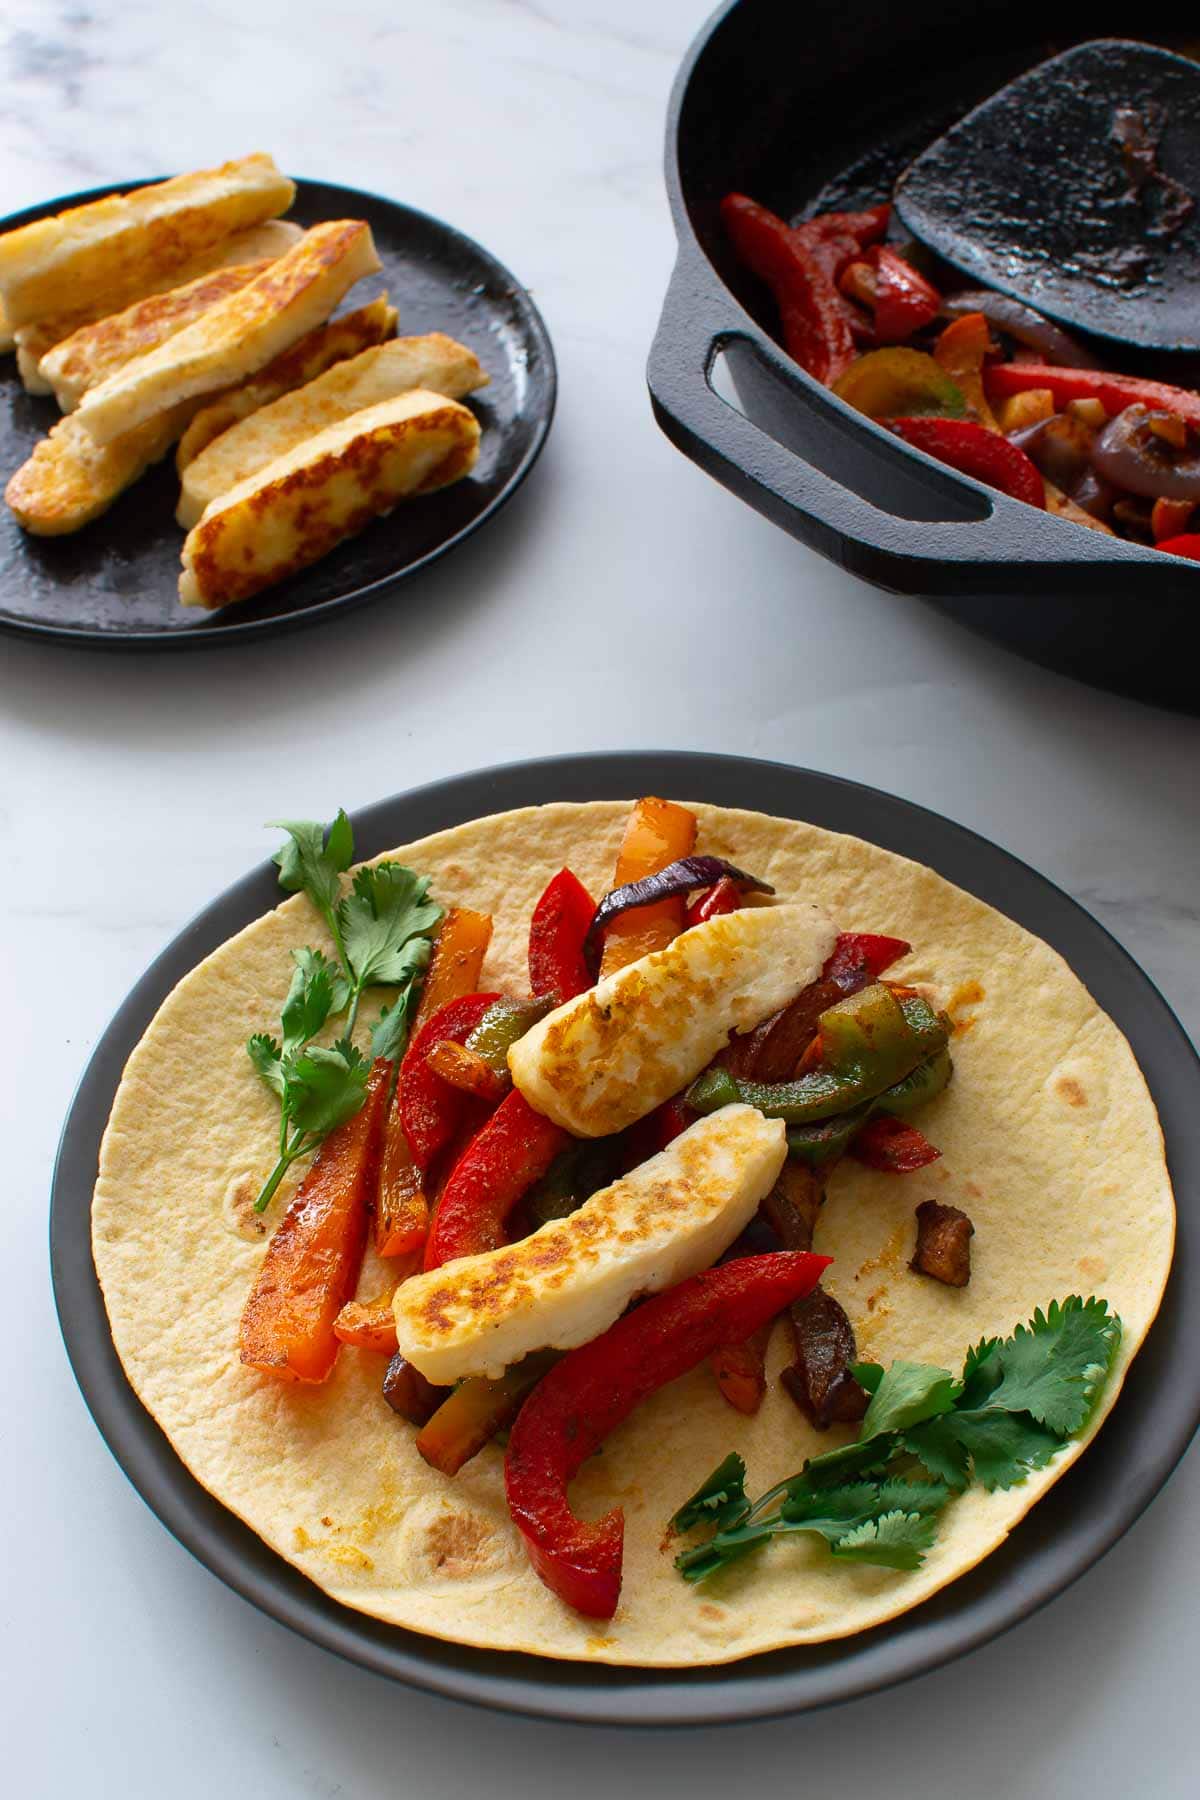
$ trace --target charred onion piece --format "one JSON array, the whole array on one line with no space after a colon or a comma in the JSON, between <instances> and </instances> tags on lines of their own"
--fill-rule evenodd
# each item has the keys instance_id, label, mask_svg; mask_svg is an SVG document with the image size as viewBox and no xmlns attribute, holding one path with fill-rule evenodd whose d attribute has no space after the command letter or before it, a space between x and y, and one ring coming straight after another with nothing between
<instances>
[{"instance_id":1,"label":"charred onion piece","mask_svg":"<svg viewBox=\"0 0 1200 1800\"><path fill-rule=\"evenodd\" d=\"M447 1398L449 1390L435 1386L398 1352L390 1360L383 1383L383 1395L388 1404L402 1417L415 1424L424 1426Z\"/></svg>"},{"instance_id":2,"label":"charred onion piece","mask_svg":"<svg viewBox=\"0 0 1200 1800\"><path fill-rule=\"evenodd\" d=\"M784 1165L774 1187L761 1204L760 1213L787 1251L811 1250L816 1222L825 1197L824 1185L816 1171L790 1159Z\"/></svg>"},{"instance_id":3,"label":"charred onion piece","mask_svg":"<svg viewBox=\"0 0 1200 1800\"><path fill-rule=\"evenodd\" d=\"M782 1371L782 1379L791 1398L817 1429L826 1430L831 1423L854 1423L864 1417L869 1399L865 1391L849 1372L849 1365L857 1359L854 1329L841 1304L819 1285L807 1297L791 1306L789 1314L796 1350L796 1362Z\"/></svg>"},{"instance_id":4,"label":"charred onion piece","mask_svg":"<svg viewBox=\"0 0 1200 1800\"><path fill-rule=\"evenodd\" d=\"M726 876L743 889L775 894L771 885L737 868L723 858L703 855L680 858L653 874L611 890L601 901L588 928L583 947L585 961L594 972L599 966L602 935L606 927L616 918L627 911L713 885Z\"/></svg>"},{"instance_id":5,"label":"charred onion piece","mask_svg":"<svg viewBox=\"0 0 1200 1800\"><path fill-rule=\"evenodd\" d=\"M1171 444L1153 428L1174 415L1150 410L1137 402L1125 408L1100 432L1093 450L1093 466L1101 476L1126 491L1145 498L1200 502L1200 455L1180 456L1173 452Z\"/></svg>"},{"instance_id":6,"label":"charred onion piece","mask_svg":"<svg viewBox=\"0 0 1200 1800\"><path fill-rule=\"evenodd\" d=\"M1066 332L1022 302L1012 297L988 290L967 290L944 298L941 309L943 316L953 319L972 313L982 313L989 323L1023 344L1045 353L1046 360L1058 366L1085 368L1097 368L1096 360Z\"/></svg>"},{"instance_id":7,"label":"charred onion piece","mask_svg":"<svg viewBox=\"0 0 1200 1800\"><path fill-rule=\"evenodd\" d=\"M910 1266L914 1271L925 1274L949 1286L965 1287L970 1281L970 1239L974 1234L974 1226L966 1213L955 1207L928 1200L916 1207L918 1227L917 1243Z\"/></svg>"}]
</instances>

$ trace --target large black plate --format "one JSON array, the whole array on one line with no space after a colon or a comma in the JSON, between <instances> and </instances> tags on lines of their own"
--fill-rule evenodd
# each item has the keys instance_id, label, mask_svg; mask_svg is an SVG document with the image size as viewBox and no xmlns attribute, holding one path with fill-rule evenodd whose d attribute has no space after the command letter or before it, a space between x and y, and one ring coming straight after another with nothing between
<instances>
[{"instance_id":1,"label":"large black plate","mask_svg":"<svg viewBox=\"0 0 1200 1800\"><path fill-rule=\"evenodd\" d=\"M242 605L211 613L178 604L177 589L183 535L173 520L179 486L171 456L130 489L105 516L80 533L56 540L25 535L7 508L0 505L0 629L113 649L206 647L284 631L393 593L399 583L462 541L509 499L536 461L552 421L556 389L555 361L546 328L529 295L489 252L447 224L388 199L334 184L300 180L290 217L305 225L342 217L364 218L371 226L383 271L352 289L346 311L386 288L400 311L400 331L407 335L439 329L475 349L492 382L469 400L484 426L479 461L469 478L409 506L401 506L300 576ZM59 416L53 399L29 396L20 383L14 357L0 358L0 467L5 481ZM60 198L0 220L0 232L134 184L127 182Z\"/></svg>"},{"instance_id":2,"label":"large black plate","mask_svg":"<svg viewBox=\"0 0 1200 1800\"><path fill-rule=\"evenodd\" d=\"M1200 1181L1200 1062L1163 998L1113 938L1072 900L1033 870L964 828L902 800L830 776L747 759L679 753L629 753L549 759L456 777L363 809L354 818L357 849L365 856L496 810L554 799L580 801L658 792L759 809L857 835L917 859L1011 916L1057 948L1129 1037L1159 1106L1181 1213L1176 1261L1161 1314L1100 1437L1001 1548L978 1569L900 1620L843 1643L766 1655L714 1670L621 1670L470 1650L389 1627L340 1607L275 1554L196 1484L128 1386L112 1344L90 1253L89 1210L101 1137L124 1062L166 994L204 955L277 902L276 870L265 863L204 910L158 958L126 999L98 1046L71 1106L55 1171L51 1220L52 1272L60 1320L77 1379L97 1424L131 1481L175 1537L239 1594L306 1637L378 1673L451 1697L554 1719L648 1725L708 1724L799 1711L853 1698L920 1673L978 1646L1048 1602L1110 1548L1164 1484L1200 1420L1200 1237L1191 1213Z\"/></svg>"}]
</instances>

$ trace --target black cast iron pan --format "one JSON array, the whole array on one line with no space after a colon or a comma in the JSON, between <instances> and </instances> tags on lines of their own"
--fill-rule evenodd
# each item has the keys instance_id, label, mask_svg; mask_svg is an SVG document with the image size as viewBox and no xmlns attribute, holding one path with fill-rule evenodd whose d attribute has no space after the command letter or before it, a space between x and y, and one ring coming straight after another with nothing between
<instances>
[{"instance_id":1,"label":"black cast iron pan","mask_svg":"<svg viewBox=\"0 0 1200 1800\"><path fill-rule=\"evenodd\" d=\"M951 14L928 0L867 0L851 10L835 0L735 0L716 14L684 60L667 117L666 174L680 251L647 371L656 418L673 442L714 477L800 540L874 585L925 598L955 620L1034 659L1097 684L1190 711L1200 711L1200 567L1057 520L947 471L852 410L800 370L773 340L770 302L734 262L716 217L720 199L733 188L748 192L785 216L880 198L907 164L961 116L1024 70L1082 39L1130 33L1128 14L1113 4L1066 4L1054 13L1058 37L1048 39L1044 13L1014 0L989 0ZM1169 5L1154 16L1154 40L1176 47L1189 23L1182 7ZM1200 381L1194 364L1141 367L1189 386ZM712 377L724 358L741 407L720 397ZM1120 367L1139 372L1133 353Z\"/></svg>"},{"instance_id":2,"label":"black cast iron pan","mask_svg":"<svg viewBox=\"0 0 1200 1800\"><path fill-rule=\"evenodd\" d=\"M1119 945L1075 902L1027 866L959 825L882 792L820 773L744 758L665 752L633 752L557 758L477 771L387 799L354 814L355 845L364 857L491 812L550 801L583 801L653 792L757 809L855 835L922 862L1022 923L1059 950L1132 1043L1160 1112L1180 1214L1174 1265L1162 1308L1104 1431L1005 1543L979 1566L916 1610L860 1636L714 1668L637 1670L475 1650L396 1629L342 1607L280 1558L196 1483L128 1384L115 1352L91 1255L90 1208L101 1138L125 1061L169 990L211 950L278 902L277 870L265 862L208 905L164 951L132 990L97 1046L69 1111L54 1175L50 1248L55 1297L72 1367L98 1426L131 1482L174 1536L235 1592L312 1641L385 1676L446 1696L552 1719L624 1725L708 1725L808 1710L875 1691L959 1656L1037 1610L1095 1562L1137 1518L1182 1456L1200 1417L1195 1370L1200 1359L1200 1252L1194 1214L1200 1179L1200 1063L1163 999Z\"/></svg>"}]
</instances>

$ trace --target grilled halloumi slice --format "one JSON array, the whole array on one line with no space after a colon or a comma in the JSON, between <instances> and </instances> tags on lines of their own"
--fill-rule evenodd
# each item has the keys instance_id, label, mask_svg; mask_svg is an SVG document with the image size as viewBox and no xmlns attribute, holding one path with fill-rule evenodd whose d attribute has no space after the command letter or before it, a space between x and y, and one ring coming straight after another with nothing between
<instances>
[{"instance_id":1,"label":"grilled halloumi slice","mask_svg":"<svg viewBox=\"0 0 1200 1800\"><path fill-rule=\"evenodd\" d=\"M270 220L230 235L180 268L147 280L138 292L128 295L128 305L185 285L219 269L244 264L274 260L287 252L303 235L301 226L287 220ZM33 393L49 393L53 389L40 372L41 359L73 333L111 314L113 307L103 304L43 318L19 327L13 335L17 352L18 369L27 390Z\"/></svg>"},{"instance_id":2,"label":"grilled halloumi slice","mask_svg":"<svg viewBox=\"0 0 1200 1800\"><path fill-rule=\"evenodd\" d=\"M318 378L254 412L215 441L185 470L176 518L188 530L220 495L331 425L400 394L419 388L457 400L489 380L471 350L438 332L424 336L395 339L336 365Z\"/></svg>"},{"instance_id":3,"label":"grilled halloumi slice","mask_svg":"<svg viewBox=\"0 0 1200 1800\"><path fill-rule=\"evenodd\" d=\"M303 569L403 499L447 485L468 473L478 456L479 424L468 407L419 389L363 411L309 439L212 503L185 540L179 590L182 603L215 608L250 596Z\"/></svg>"},{"instance_id":4,"label":"grilled halloumi slice","mask_svg":"<svg viewBox=\"0 0 1200 1800\"><path fill-rule=\"evenodd\" d=\"M189 401L144 422L129 433L100 446L73 413L60 420L10 479L4 497L24 529L38 536L61 536L77 531L99 517L146 469L166 455L190 419L197 402Z\"/></svg>"},{"instance_id":5,"label":"grilled halloumi slice","mask_svg":"<svg viewBox=\"0 0 1200 1800\"><path fill-rule=\"evenodd\" d=\"M552 1222L509 1247L458 1259L399 1285L393 1302L399 1351L431 1382L446 1385L468 1375L496 1376L535 1349L569 1349L591 1341L618 1319L635 1298L662 1290L712 1265L742 1231L775 1183L787 1155L785 1126L737 1103L696 1122L656 1156L595 1195L564 1220Z\"/></svg>"},{"instance_id":6,"label":"grilled halloumi slice","mask_svg":"<svg viewBox=\"0 0 1200 1800\"><path fill-rule=\"evenodd\" d=\"M326 318L351 285L380 267L368 224L354 219L319 224L240 292L229 296L165 343L133 361L85 393L79 405L79 417L100 443L122 434L149 417L190 397L210 394L253 373Z\"/></svg>"},{"instance_id":7,"label":"grilled halloumi slice","mask_svg":"<svg viewBox=\"0 0 1200 1800\"><path fill-rule=\"evenodd\" d=\"M270 156L258 153L226 164L88 203L0 235L0 295L10 327L94 304L120 308L144 288L145 280L171 272L233 232L284 213L294 200L295 185L280 172Z\"/></svg>"},{"instance_id":8,"label":"grilled halloumi slice","mask_svg":"<svg viewBox=\"0 0 1200 1800\"><path fill-rule=\"evenodd\" d=\"M264 260L214 271L187 284L137 302L122 311L85 326L54 347L41 361L38 372L49 384L63 412L73 411L87 390L184 329L228 296L239 292L271 265L269 261Z\"/></svg>"},{"instance_id":9,"label":"grilled halloumi slice","mask_svg":"<svg viewBox=\"0 0 1200 1800\"><path fill-rule=\"evenodd\" d=\"M508 1051L513 1081L533 1108L579 1137L598 1137L622 1130L680 1091L725 1046L733 1032L745 1032L784 1006L818 976L837 939L834 926L820 908L799 904L744 908L687 930L664 949L625 966L542 1019Z\"/></svg>"},{"instance_id":10,"label":"grilled halloumi slice","mask_svg":"<svg viewBox=\"0 0 1200 1800\"><path fill-rule=\"evenodd\" d=\"M320 376L329 368L395 336L399 313L384 294L364 306L316 328L275 358L255 376L208 401L196 415L180 441L176 455L176 466L180 475L213 440L252 413Z\"/></svg>"}]
</instances>

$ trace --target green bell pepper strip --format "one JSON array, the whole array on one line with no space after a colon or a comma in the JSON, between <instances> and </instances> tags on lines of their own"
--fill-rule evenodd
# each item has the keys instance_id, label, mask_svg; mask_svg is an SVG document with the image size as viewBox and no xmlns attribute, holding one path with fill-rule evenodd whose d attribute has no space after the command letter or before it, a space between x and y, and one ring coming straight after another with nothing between
<instances>
[{"instance_id":1,"label":"green bell pepper strip","mask_svg":"<svg viewBox=\"0 0 1200 1800\"><path fill-rule=\"evenodd\" d=\"M498 1074L507 1074L507 1055L509 1048L523 1036L553 1008L553 995L524 1002L501 998L491 1005L466 1040L466 1047L484 1061Z\"/></svg>"},{"instance_id":2,"label":"green bell pepper strip","mask_svg":"<svg viewBox=\"0 0 1200 1800\"><path fill-rule=\"evenodd\" d=\"M880 1113L905 1119L938 1096L949 1083L953 1064L948 1048L944 1048L873 1100L851 1111L817 1123L793 1126L787 1132L789 1154L813 1168L825 1167L847 1152L855 1138L870 1118Z\"/></svg>"},{"instance_id":3,"label":"green bell pepper strip","mask_svg":"<svg viewBox=\"0 0 1200 1800\"><path fill-rule=\"evenodd\" d=\"M922 1063L945 1047L948 1037L947 1024L918 996L906 996L902 1003L886 985L879 983L834 1005L820 1016L819 1031L826 1064L788 1082L765 1084L735 1078L722 1068L710 1068L687 1090L687 1104L706 1115L738 1100L793 1126L835 1118L899 1083Z\"/></svg>"},{"instance_id":4,"label":"green bell pepper strip","mask_svg":"<svg viewBox=\"0 0 1200 1800\"><path fill-rule=\"evenodd\" d=\"M953 1065L949 1049L943 1048L899 1082L879 1096L874 1105L877 1110L902 1119L907 1119L942 1093L950 1081Z\"/></svg>"}]
</instances>

